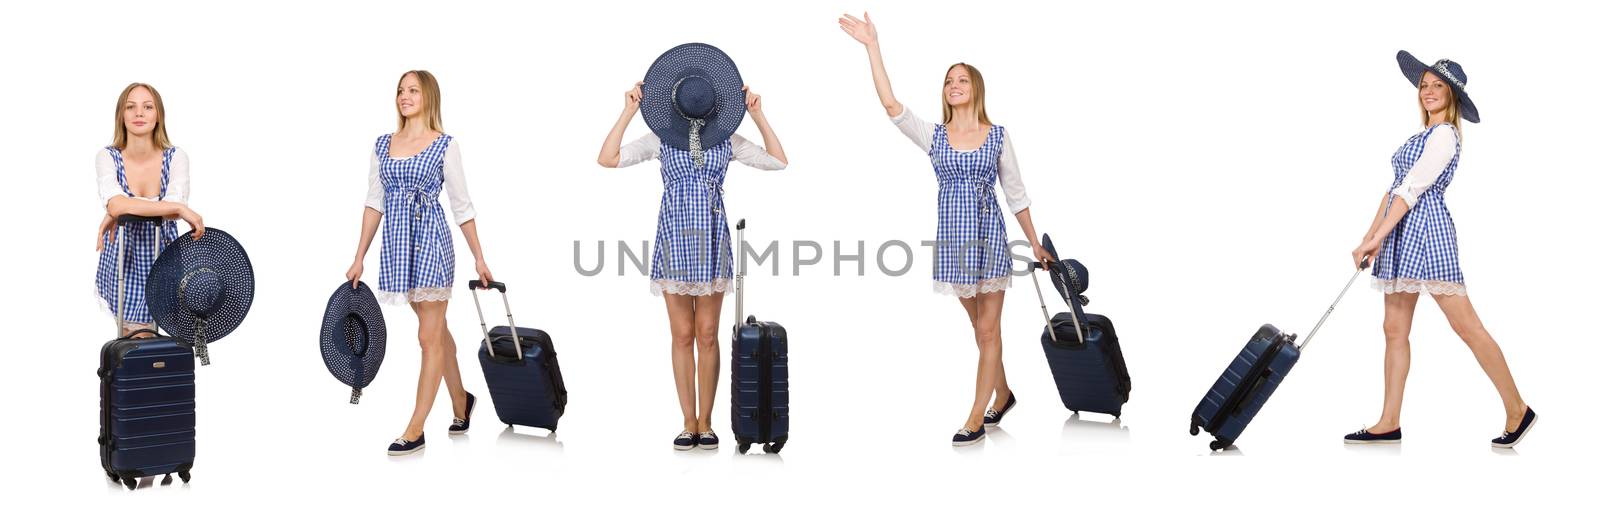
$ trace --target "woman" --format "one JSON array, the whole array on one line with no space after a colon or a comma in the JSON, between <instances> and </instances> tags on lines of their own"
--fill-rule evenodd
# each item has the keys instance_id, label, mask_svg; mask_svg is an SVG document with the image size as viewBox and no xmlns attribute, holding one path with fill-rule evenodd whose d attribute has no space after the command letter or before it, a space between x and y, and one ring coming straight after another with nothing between
<instances>
[{"instance_id":1,"label":"woman","mask_svg":"<svg viewBox=\"0 0 1600 507\"><path fill-rule=\"evenodd\" d=\"M476 397L463 389L454 341L445 319L454 275L454 245L439 200L440 190L448 191L452 214L476 260L475 271L486 286L493 279L484 259L476 230L475 211L467 190L458 142L442 131L439 85L431 73L421 70L404 72L396 89L395 104L398 114L398 131L378 137L370 159L369 184L358 249L346 277L355 286L364 271L364 258L381 221L384 231L380 265L379 298L388 303L408 302L418 319L418 337L423 353L414 411L402 434L388 448L389 456L408 455L425 448L423 425L431 409L442 377L449 391L454 417L449 430L452 435L467 432Z\"/></svg>"},{"instance_id":2,"label":"woman","mask_svg":"<svg viewBox=\"0 0 1600 507\"><path fill-rule=\"evenodd\" d=\"M1424 129L1410 138L1391 158L1396 179L1383 196L1369 230L1351 256L1359 267L1364 259L1373 259L1373 286L1385 293L1384 333L1386 337L1384 406L1378 423L1344 437L1347 444L1396 443L1401 441L1400 412L1410 361L1409 336L1414 312L1421 293L1430 294L1460 338L1467 344L1501 396L1506 415L1503 434L1490 442L1494 447L1511 448L1521 441L1538 417L1520 396L1500 348L1485 329L1467 295L1458 260L1454 226L1443 196L1456 170L1460 152L1460 119L1477 123L1477 109L1464 89L1467 77L1459 63L1443 59L1429 67L1404 50L1396 55L1403 73L1417 89L1417 98Z\"/></svg>"},{"instance_id":3,"label":"woman","mask_svg":"<svg viewBox=\"0 0 1600 507\"><path fill-rule=\"evenodd\" d=\"M662 54L644 80L625 93L624 109L602 145L597 163L606 168L626 167L650 160L660 160L664 186L652 259L651 291L665 300L672 338L672 366L684 427L672 442L675 450L716 449L720 441L710 426L720 367L718 337L720 308L732 274L727 220L722 208L722 184L732 160L762 170L783 170L789 163L780 142L763 113L761 97L743 86L729 58L718 49L704 44L686 44ZM621 141L629 122L642 111L653 132L623 146ZM761 133L765 148L733 133L746 111ZM704 75L672 71L697 72L691 69L712 69Z\"/></svg>"},{"instance_id":4,"label":"woman","mask_svg":"<svg viewBox=\"0 0 1600 507\"><path fill-rule=\"evenodd\" d=\"M180 218L190 225L197 239L205 233L202 217L187 206L189 194L189 162L187 154L170 143L166 129L164 104L158 92L149 84L133 83L123 89L117 102L112 143L99 152L96 159L97 183L105 213L97 235L97 249L100 255L96 278L97 291L106 308L118 314L121 335L127 337L140 330L154 330L154 324L144 297L145 281L160 249L178 237L173 219ZM117 216L132 215L166 218L160 225L142 222L129 224L122 242L121 283L119 287ZM120 297L122 308L117 307Z\"/></svg>"},{"instance_id":5,"label":"woman","mask_svg":"<svg viewBox=\"0 0 1600 507\"><path fill-rule=\"evenodd\" d=\"M861 20L848 14L839 19L840 28L866 47L878 96L887 114L906 136L930 157L938 183L939 220L934 275L934 291L958 297L970 320L980 353L975 398L967 419L951 441L956 447L979 443L985 436L984 426L998 424L1017 402L1007 383L1002 362L1000 319L1005 290L1010 284L1011 265L1005 229L994 192L995 180L1004 189L1008 205L1027 237L1036 259L1047 262L1053 260L1037 241L1029 210L1030 204L1017 165L1015 152L1004 127L991 124L986 114L982 76L973 66L958 62L947 69L943 90L943 121L939 125L926 122L910 112L895 98L882 60L876 27L867 14Z\"/></svg>"}]
</instances>

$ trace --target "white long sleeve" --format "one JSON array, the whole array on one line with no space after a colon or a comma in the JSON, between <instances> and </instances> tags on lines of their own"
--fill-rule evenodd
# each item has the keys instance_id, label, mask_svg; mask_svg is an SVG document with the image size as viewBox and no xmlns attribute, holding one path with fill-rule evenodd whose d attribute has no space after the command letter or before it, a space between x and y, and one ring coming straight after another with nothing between
<instances>
[{"instance_id":1,"label":"white long sleeve","mask_svg":"<svg viewBox=\"0 0 1600 507\"><path fill-rule=\"evenodd\" d=\"M770 154L762 145L752 142L737 134L732 134L730 138L733 158L740 163L753 168L770 171L785 169L786 164Z\"/></svg>"},{"instance_id":2,"label":"white long sleeve","mask_svg":"<svg viewBox=\"0 0 1600 507\"><path fill-rule=\"evenodd\" d=\"M190 181L189 158L186 152L180 148L174 148L174 152L170 160L167 189L163 201L183 203L187 204L190 193Z\"/></svg>"},{"instance_id":3,"label":"white long sleeve","mask_svg":"<svg viewBox=\"0 0 1600 507\"><path fill-rule=\"evenodd\" d=\"M730 138L733 159L747 166L763 170L783 170L787 165L767 152L764 147L734 133ZM652 133L640 137L628 143L620 148L617 167L625 167L660 158L661 140L656 134Z\"/></svg>"},{"instance_id":4,"label":"white long sleeve","mask_svg":"<svg viewBox=\"0 0 1600 507\"><path fill-rule=\"evenodd\" d=\"M385 190L380 175L380 160L375 149L370 152L370 165L368 181L368 191L365 201L365 206L381 213L385 212Z\"/></svg>"},{"instance_id":5,"label":"white long sleeve","mask_svg":"<svg viewBox=\"0 0 1600 507\"><path fill-rule=\"evenodd\" d=\"M477 213L471 201L466 182L459 147L459 140L452 138L450 143L445 152L443 170L445 190L448 196L453 216L458 226L474 219Z\"/></svg>"},{"instance_id":6,"label":"white long sleeve","mask_svg":"<svg viewBox=\"0 0 1600 507\"><path fill-rule=\"evenodd\" d=\"M660 150L660 138L652 133L640 137L621 147L617 164L617 168L632 166L647 161L658 159Z\"/></svg>"},{"instance_id":7,"label":"white long sleeve","mask_svg":"<svg viewBox=\"0 0 1600 507\"><path fill-rule=\"evenodd\" d=\"M1456 154L1457 138L1454 127L1447 123L1432 127L1434 131L1429 135L1422 152L1407 174L1391 193L1405 201L1408 207L1415 207L1420 196L1431 188L1448 166Z\"/></svg>"},{"instance_id":8,"label":"white long sleeve","mask_svg":"<svg viewBox=\"0 0 1600 507\"><path fill-rule=\"evenodd\" d=\"M1006 196L1008 207L1013 214L1019 213L1031 206L1031 200L1028 196L1021 176L1014 147L1011 142L1009 131L1003 131L998 173L999 184ZM908 108L903 108L901 114L890 119L904 135L926 153L931 152L937 125L919 118Z\"/></svg>"},{"instance_id":9,"label":"white long sleeve","mask_svg":"<svg viewBox=\"0 0 1600 507\"><path fill-rule=\"evenodd\" d=\"M110 200L117 196L125 195L118 180L115 160L107 149L100 149L95 160L97 187L102 207L108 206Z\"/></svg>"}]
</instances>

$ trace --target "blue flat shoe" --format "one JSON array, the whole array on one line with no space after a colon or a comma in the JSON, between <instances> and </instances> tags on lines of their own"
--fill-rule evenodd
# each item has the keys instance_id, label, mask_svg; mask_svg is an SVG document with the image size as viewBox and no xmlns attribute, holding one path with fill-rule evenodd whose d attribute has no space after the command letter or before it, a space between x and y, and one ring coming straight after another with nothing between
<instances>
[{"instance_id":1,"label":"blue flat shoe","mask_svg":"<svg viewBox=\"0 0 1600 507\"><path fill-rule=\"evenodd\" d=\"M957 447L973 445L981 441L985 438L985 429L981 427L975 431L968 430L963 428L956 433L952 439L952 445Z\"/></svg>"},{"instance_id":2,"label":"blue flat shoe","mask_svg":"<svg viewBox=\"0 0 1600 507\"><path fill-rule=\"evenodd\" d=\"M683 431L682 433L678 434L674 441L673 446L674 449L680 451L685 451L693 449L696 445L697 441L697 437L696 433L689 431Z\"/></svg>"},{"instance_id":3,"label":"blue flat shoe","mask_svg":"<svg viewBox=\"0 0 1600 507\"><path fill-rule=\"evenodd\" d=\"M401 438L397 438L388 448L387 455L394 456L403 456L412 454L422 450L425 446L425 436L420 434L416 441L411 441Z\"/></svg>"},{"instance_id":4,"label":"blue flat shoe","mask_svg":"<svg viewBox=\"0 0 1600 507\"><path fill-rule=\"evenodd\" d=\"M1537 415L1530 407L1525 410L1524 415L1517 429L1511 432L1504 432L1501 437L1493 439L1491 443L1494 448L1512 448L1519 443L1526 435L1527 431L1531 429L1537 420Z\"/></svg>"},{"instance_id":5,"label":"blue flat shoe","mask_svg":"<svg viewBox=\"0 0 1600 507\"><path fill-rule=\"evenodd\" d=\"M697 444L699 448L707 450L714 450L718 448L719 444L719 440L715 433L710 431L699 434Z\"/></svg>"},{"instance_id":6,"label":"blue flat shoe","mask_svg":"<svg viewBox=\"0 0 1600 507\"><path fill-rule=\"evenodd\" d=\"M1385 433L1372 433L1365 429L1349 434L1345 435L1344 439L1344 443L1349 444L1393 444L1401 442L1402 434L1400 427Z\"/></svg>"},{"instance_id":7,"label":"blue flat shoe","mask_svg":"<svg viewBox=\"0 0 1600 507\"><path fill-rule=\"evenodd\" d=\"M997 412L992 409L987 410L984 419L984 426L993 426L999 424L1004 416L1008 414L1013 409L1016 404L1016 397L1013 392L1009 397L1007 403Z\"/></svg>"},{"instance_id":8,"label":"blue flat shoe","mask_svg":"<svg viewBox=\"0 0 1600 507\"><path fill-rule=\"evenodd\" d=\"M466 406L466 419L452 419L452 423L449 428L449 434L456 435L463 434L470 428L470 421L475 405L476 397L468 391Z\"/></svg>"}]
</instances>

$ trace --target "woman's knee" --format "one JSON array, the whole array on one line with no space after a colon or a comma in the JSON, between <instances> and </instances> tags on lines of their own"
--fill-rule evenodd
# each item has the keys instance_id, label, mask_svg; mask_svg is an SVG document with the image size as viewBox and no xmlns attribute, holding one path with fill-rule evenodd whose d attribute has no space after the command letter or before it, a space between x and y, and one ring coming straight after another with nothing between
<instances>
[{"instance_id":1,"label":"woman's knee","mask_svg":"<svg viewBox=\"0 0 1600 507\"><path fill-rule=\"evenodd\" d=\"M695 343L702 349L713 349L718 347L717 327L714 323L706 325L697 326L695 337Z\"/></svg>"}]
</instances>

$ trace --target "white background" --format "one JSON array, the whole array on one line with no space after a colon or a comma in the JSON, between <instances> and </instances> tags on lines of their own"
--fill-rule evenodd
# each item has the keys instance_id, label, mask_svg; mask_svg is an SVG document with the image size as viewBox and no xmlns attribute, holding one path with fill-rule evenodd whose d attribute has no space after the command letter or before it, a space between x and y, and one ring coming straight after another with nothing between
<instances>
[{"instance_id":1,"label":"white background","mask_svg":"<svg viewBox=\"0 0 1600 507\"><path fill-rule=\"evenodd\" d=\"M4 305L13 345L1 374L11 393L1 419L6 497L33 504L109 496L126 505L342 498L469 505L631 499L667 503L813 503L816 499L1070 502L1148 500L1203 504L1315 498L1387 503L1400 498L1494 501L1585 494L1594 451L1594 213L1592 7L1521 2L1514 8L1460 2L1191 5L1187 3L1045 4L982 2L906 4L604 1L533 7L432 2L264 4L19 3L0 22L7 205L23 225L8 250ZM696 40L728 51L764 103L792 161L783 173L732 168L727 183L729 215L749 218L751 242L783 241L784 275L753 274L748 310L792 332L794 432L781 458L735 456L722 379L714 426L730 444L715 452L669 450L681 419L671 383L666 315L642 273L581 277L572 266L573 241L651 239L661 186L655 164L606 171L593 161L627 89L665 48ZM424 455L389 460L382 452L410 415L419 356L410 310L388 307L389 358L358 407L324 370L315 343L325 300L352 260L373 139L394 128L393 87L403 70L431 69L442 81L445 130L460 139L488 263L510 291L519 322L552 332L572 398L555 440L534 429L504 435L487 402L468 437L448 438L444 396L429 421ZM934 233L936 184L926 159L886 120L872 92L864 50L835 27L838 13L872 8L898 97L924 118L936 118L944 68L967 60L986 74L990 117L1010 130L1034 204L1034 223L1093 271L1092 310L1115 319L1133 378L1133 395L1120 422L1093 415L1076 422L1060 405L1037 339L1042 324L1028 280L1016 279L1004 317L1007 369L1021 404L984 445L954 452L947 442L968 411L976 353L965 316L955 299L931 293L926 249L906 276L833 277L826 263L791 276L791 241L920 241ZM199 371L199 453L192 485L121 492L97 470L96 354L112 324L93 301L94 151L110 141L115 94L131 80L154 83L166 99L171 138L192 156L194 208L245 243L255 265L259 291L246 324L212 348L214 364ZM1471 296L1543 423L1514 454L1489 450L1503 417L1496 393L1431 301L1418 305L1403 447L1345 448L1338 437L1376 420L1381 401L1381 297L1360 280L1283 388L1238 444L1245 459L1206 458L1206 440L1185 433L1192 406L1253 330L1265 321L1305 334L1351 271L1349 256L1392 177L1389 156L1419 126L1414 96L1393 62L1396 49L1463 63L1485 122L1465 127L1461 166L1449 193ZM463 288L449 310L467 387L488 401L476 360L477 323ZM471 256L457 235L457 283L471 278ZM648 132L637 120L627 138Z\"/></svg>"}]
</instances>

